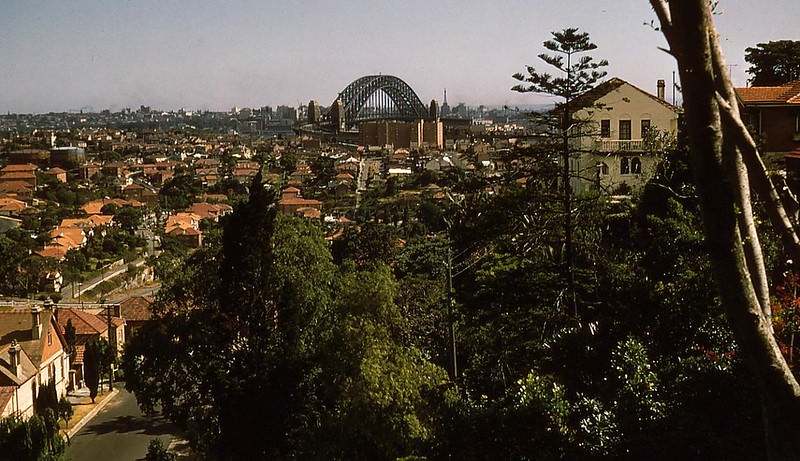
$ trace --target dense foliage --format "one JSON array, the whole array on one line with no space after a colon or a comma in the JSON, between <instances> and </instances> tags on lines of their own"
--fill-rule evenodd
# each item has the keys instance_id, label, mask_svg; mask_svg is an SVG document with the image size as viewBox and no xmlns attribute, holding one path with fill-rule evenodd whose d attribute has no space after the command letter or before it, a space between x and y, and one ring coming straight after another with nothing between
<instances>
[{"instance_id":1,"label":"dense foliage","mask_svg":"<svg viewBox=\"0 0 800 461\"><path fill-rule=\"evenodd\" d=\"M167 279L155 307L156 321L141 329L127 348L123 366L130 387L145 410L151 411L160 406L163 412L186 430L196 449L221 459L282 459L299 456L305 459L366 459L395 458L418 453L431 440L434 414L430 410L431 402L441 402L448 388L446 372L426 360L421 350L402 342L409 329L396 300L397 284L391 271L381 261L363 269L349 259L337 268L318 228L305 222L276 215L273 193L255 182L249 201L241 205L228 221L221 239L190 255L182 269Z\"/></svg>"},{"instance_id":2,"label":"dense foliage","mask_svg":"<svg viewBox=\"0 0 800 461\"><path fill-rule=\"evenodd\" d=\"M792 40L779 40L760 43L753 47L748 47L745 51L745 59L751 66L746 70L751 76L749 82L751 86L779 86L800 78L800 41Z\"/></svg>"},{"instance_id":3,"label":"dense foliage","mask_svg":"<svg viewBox=\"0 0 800 461\"><path fill-rule=\"evenodd\" d=\"M61 436L58 426L58 420L56 415L51 409L47 409L42 415L35 415L27 419L21 418L13 415L0 419L0 453L3 459L23 461L54 461L60 459L66 447L66 443Z\"/></svg>"}]
</instances>

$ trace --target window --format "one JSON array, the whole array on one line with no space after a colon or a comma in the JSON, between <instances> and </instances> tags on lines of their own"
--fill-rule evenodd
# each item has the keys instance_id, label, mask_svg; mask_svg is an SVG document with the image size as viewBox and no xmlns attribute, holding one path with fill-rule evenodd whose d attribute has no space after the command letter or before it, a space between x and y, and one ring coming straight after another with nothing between
<instances>
[{"instance_id":1,"label":"window","mask_svg":"<svg viewBox=\"0 0 800 461\"><path fill-rule=\"evenodd\" d=\"M608 165L604 162L599 162L597 166L598 168L598 174L601 176L605 176L609 174L608 169L609 171L609 169Z\"/></svg>"},{"instance_id":2,"label":"window","mask_svg":"<svg viewBox=\"0 0 800 461\"><path fill-rule=\"evenodd\" d=\"M624 157L623 157L620 162L620 173L623 174L630 174L630 167L628 158Z\"/></svg>"},{"instance_id":3,"label":"window","mask_svg":"<svg viewBox=\"0 0 800 461\"><path fill-rule=\"evenodd\" d=\"M47 336L47 341L48 345L52 345L52 332L50 331L48 331Z\"/></svg>"},{"instance_id":4,"label":"window","mask_svg":"<svg viewBox=\"0 0 800 461\"><path fill-rule=\"evenodd\" d=\"M641 138L644 139L651 128L651 121L648 119L642 119L641 122Z\"/></svg>"},{"instance_id":5,"label":"window","mask_svg":"<svg viewBox=\"0 0 800 461\"><path fill-rule=\"evenodd\" d=\"M637 157L635 157L631 159L631 173L634 174L641 174L641 160Z\"/></svg>"},{"instance_id":6,"label":"window","mask_svg":"<svg viewBox=\"0 0 800 461\"><path fill-rule=\"evenodd\" d=\"M631 120L619 120L619 140L631 140Z\"/></svg>"},{"instance_id":7,"label":"window","mask_svg":"<svg viewBox=\"0 0 800 461\"><path fill-rule=\"evenodd\" d=\"M795 114L795 134L800 134L800 112L799 112Z\"/></svg>"},{"instance_id":8,"label":"window","mask_svg":"<svg viewBox=\"0 0 800 461\"><path fill-rule=\"evenodd\" d=\"M606 119L600 121L600 134L601 138L610 138L611 134L610 125L610 120Z\"/></svg>"}]
</instances>

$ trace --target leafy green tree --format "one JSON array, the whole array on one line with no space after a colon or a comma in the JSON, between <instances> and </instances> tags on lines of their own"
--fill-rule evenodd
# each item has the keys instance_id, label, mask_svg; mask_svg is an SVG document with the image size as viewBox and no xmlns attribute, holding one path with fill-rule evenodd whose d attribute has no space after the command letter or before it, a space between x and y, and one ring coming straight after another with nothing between
<instances>
[{"instance_id":1,"label":"leafy green tree","mask_svg":"<svg viewBox=\"0 0 800 461\"><path fill-rule=\"evenodd\" d=\"M106 215L115 215L117 211L120 207L114 203L106 203L106 204L102 206L100 210L101 214Z\"/></svg>"},{"instance_id":2,"label":"leafy green tree","mask_svg":"<svg viewBox=\"0 0 800 461\"><path fill-rule=\"evenodd\" d=\"M330 378L322 379L322 424L311 433L304 450L314 450L303 454L323 459L399 459L405 456L424 455L422 448L432 442L436 403L443 401L448 379L445 370L425 360L419 349L404 345L405 318L395 302L397 285L388 267L379 265L372 271L351 271L346 269L331 321L331 330L324 338L319 361Z\"/></svg>"},{"instance_id":3,"label":"leafy green tree","mask_svg":"<svg viewBox=\"0 0 800 461\"><path fill-rule=\"evenodd\" d=\"M22 262L27 257L27 252L24 245L5 236L0 238L0 292L7 295L20 294L21 282L23 275L21 271Z\"/></svg>"},{"instance_id":4,"label":"leafy green tree","mask_svg":"<svg viewBox=\"0 0 800 461\"><path fill-rule=\"evenodd\" d=\"M72 405L66 396L62 396L58 402L57 409L57 413L60 418L63 419L65 424L67 424L69 420L74 414L74 410Z\"/></svg>"},{"instance_id":5,"label":"leafy green tree","mask_svg":"<svg viewBox=\"0 0 800 461\"><path fill-rule=\"evenodd\" d=\"M396 302L406 320L407 330L404 334L404 342L416 347L432 362L441 366L450 366L449 351L447 298L448 288L446 264L451 241L438 235L437 237L423 237L409 241L398 253L397 260L394 266L394 272L398 285L398 294Z\"/></svg>"},{"instance_id":6,"label":"leafy green tree","mask_svg":"<svg viewBox=\"0 0 800 461\"><path fill-rule=\"evenodd\" d=\"M202 193L202 185L198 179L189 174L184 174L173 177L164 184L159 191L159 203L162 208L166 210L184 210L194 203L198 195Z\"/></svg>"},{"instance_id":7,"label":"leafy green tree","mask_svg":"<svg viewBox=\"0 0 800 461\"><path fill-rule=\"evenodd\" d=\"M118 223L122 229L129 233L133 233L141 226L143 217L141 210L129 206L125 206L115 211L114 216L114 221Z\"/></svg>"},{"instance_id":8,"label":"leafy green tree","mask_svg":"<svg viewBox=\"0 0 800 461\"><path fill-rule=\"evenodd\" d=\"M751 86L779 86L800 78L800 41L794 40L778 40L764 43L759 43L754 47L748 47L745 51L745 60L751 65L746 71L752 76L748 81Z\"/></svg>"},{"instance_id":9,"label":"leafy green tree","mask_svg":"<svg viewBox=\"0 0 800 461\"><path fill-rule=\"evenodd\" d=\"M340 263L346 260L351 260L360 268L364 268L380 262L390 264L395 258L397 242L397 237L395 227L371 221L362 225L360 229L348 228L343 236L335 240L331 249L335 262Z\"/></svg>"},{"instance_id":10,"label":"leafy green tree","mask_svg":"<svg viewBox=\"0 0 800 461\"><path fill-rule=\"evenodd\" d=\"M177 455L174 454L167 451L160 439L154 439L149 442L148 447L147 453L145 457L145 461L173 461L177 460Z\"/></svg>"}]
</instances>

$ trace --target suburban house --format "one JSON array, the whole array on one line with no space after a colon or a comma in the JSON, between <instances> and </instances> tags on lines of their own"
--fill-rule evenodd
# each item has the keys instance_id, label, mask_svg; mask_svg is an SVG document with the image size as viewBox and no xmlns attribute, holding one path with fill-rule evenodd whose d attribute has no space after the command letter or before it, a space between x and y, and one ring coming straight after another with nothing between
<instances>
[{"instance_id":1,"label":"suburban house","mask_svg":"<svg viewBox=\"0 0 800 461\"><path fill-rule=\"evenodd\" d=\"M743 120L747 124L751 134L758 144L769 168L778 169L786 168L788 183L797 194L800 189L800 79L780 86L736 88Z\"/></svg>"},{"instance_id":2,"label":"suburban house","mask_svg":"<svg viewBox=\"0 0 800 461\"><path fill-rule=\"evenodd\" d=\"M88 215L100 215L102 212L102 208L107 205L113 205L118 208L128 206L136 208L144 208L144 203L134 199L128 200L116 198L110 199L105 199L100 199L88 202L81 206L80 210Z\"/></svg>"},{"instance_id":3,"label":"suburban house","mask_svg":"<svg viewBox=\"0 0 800 461\"><path fill-rule=\"evenodd\" d=\"M26 183L30 186L32 190L36 190L37 184L36 172L39 168L35 165L31 164L11 164L0 169L0 183L18 182L17 181Z\"/></svg>"},{"instance_id":4,"label":"suburban house","mask_svg":"<svg viewBox=\"0 0 800 461\"><path fill-rule=\"evenodd\" d=\"M322 202L318 200L302 198L300 190L294 187L289 187L281 191L281 197L278 203L278 210L282 213L286 215L303 217L311 219L321 219L321 214Z\"/></svg>"},{"instance_id":5,"label":"suburban house","mask_svg":"<svg viewBox=\"0 0 800 461\"><path fill-rule=\"evenodd\" d=\"M615 76L573 100L573 127L570 133L576 135L572 144L580 153L572 157L570 167L573 174L571 181L574 192L579 193L599 187L610 194L626 195L644 185L653 175L660 160L650 134L663 133L676 136L681 109L664 99L664 80L658 80L658 95L653 95Z\"/></svg>"},{"instance_id":6,"label":"suburban house","mask_svg":"<svg viewBox=\"0 0 800 461\"><path fill-rule=\"evenodd\" d=\"M4 198L0 198L0 216L9 216L14 217L18 216L27 208L27 204L22 201L7 197L2 197Z\"/></svg>"},{"instance_id":7,"label":"suburban house","mask_svg":"<svg viewBox=\"0 0 800 461\"><path fill-rule=\"evenodd\" d=\"M177 238L183 245L192 248L199 248L202 244L202 234L200 227L201 216L190 212L180 212L168 217L165 229L165 233Z\"/></svg>"},{"instance_id":8,"label":"suburban house","mask_svg":"<svg viewBox=\"0 0 800 461\"><path fill-rule=\"evenodd\" d=\"M58 167L54 167L44 171L44 175L54 178L60 182L67 183L67 171L64 170Z\"/></svg>"},{"instance_id":9,"label":"suburban house","mask_svg":"<svg viewBox=\"0 0 800 461\"><path fill-rule=\"evenodd\" d=\"M153 297L149 296L132 296L120 302L115 308L115 315L125 320L125 339L130 338L142 325L151 320L152 316L151 306L155 301Z\"/></svg>"},{"instance_id":10,"label":"suburban house","mask_svg":"<svg viewBox=\"0 0 800 461\"><path fill-rule=\"evenodd\" d=\"M53 380L59 397L65 395L68 381L69 360L66 341L56 321L55 312L51 309L42 309L38 304L31 307L0 311L0 417L16 414L26 418L34 414L34 402L40 387Z\"/></svg>"},{"instance_id":11,"label":"suburban house","mask_svg":"<svg viewBox=\"0 0 800 461\"><path fill-rule=\"evenodd\" d=\"M204 202L195 202L185 211L197 215L202 219L208 219L215 222L218 222L220 218L232 213L233 209L230 205L224 204L215 204Z\"/></svg>"},{"instance_id":12,"label":"suburban house","mask_svg":"<svg viewBox=\"0 0 800 461\"><path fill-rule=\"evenodd\" d=\"M72 359L69 379L70 385L76 388L82 388L84 379L84 355L87 345L102 338L108 341L115 341L115 345L123 345L125 340L124 320L112 315L111 332L109 336L109 326L108 317L104 314L94 314L85 310L66 308L61 308L58 315L58 323L62 331L66 330L67 324L71 322L75 330L76 336L74 357Z\"/></svg>"}]
</instances>

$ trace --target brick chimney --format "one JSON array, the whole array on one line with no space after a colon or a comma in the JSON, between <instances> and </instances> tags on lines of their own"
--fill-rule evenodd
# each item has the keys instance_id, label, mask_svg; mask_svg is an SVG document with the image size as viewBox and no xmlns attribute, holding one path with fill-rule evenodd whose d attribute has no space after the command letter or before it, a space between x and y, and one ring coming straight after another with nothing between
<instances>
[{"instance_id":1,"label":"brick chimney","mask_svg":"<svg viewBox=\"0 0 800 461\"><path fill-rule=\"evenodd\" d=\"M15 376L19 377L21 373L21 367L20 352L21 348L16 340L17 339L13 339L10 346L9 350L10 362L10 368L12 372Z\"/></svg>"},{"instance_id":2,"label":"brick chimney","mask_svg":"<svg viewBox=\"0 0 800 461\"><path fill-rule=\"evenodd\" d=\"M32 321L32 339L40 339L42 330L41 320L40 318L41 308L35 304L31 309Z\"/></svg>"},{"instance_id":3,"label":"brick chimney","mask_svg":"<svg viewBox=\"0 0 800 461\"><path fill-rule=\"evenodd\" d=\"M660 100L664 101L665 99L665 80L661 79L660 78L657 82L657 95Z\"/></svg>"}]
</instances>

